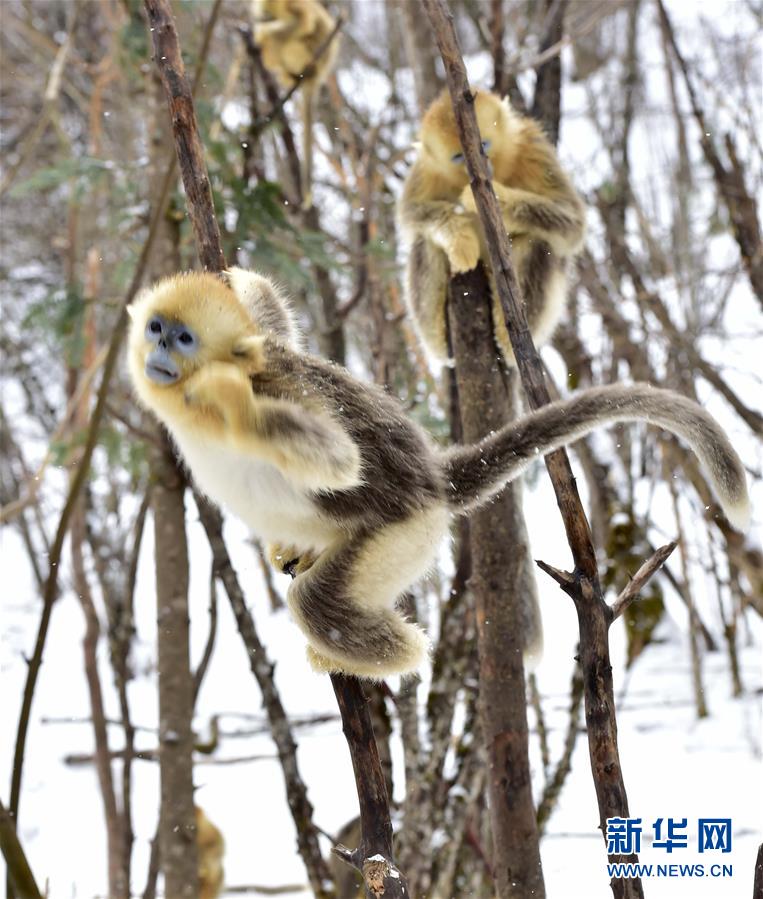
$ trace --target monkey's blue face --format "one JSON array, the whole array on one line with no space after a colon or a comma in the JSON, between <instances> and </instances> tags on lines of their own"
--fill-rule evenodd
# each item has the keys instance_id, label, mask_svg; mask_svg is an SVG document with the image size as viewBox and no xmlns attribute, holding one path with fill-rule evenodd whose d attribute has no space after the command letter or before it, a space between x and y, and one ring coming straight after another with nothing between
<instances>
[{"instance_id":1,"label":"monkey's blue face","mask_svg":"<svg viewBox=\"0 0 763 899\"><path fill-rule=\"evenodd\" d=\"M163 315L155 314L147 321L145 336L148 343L154 346L146 358L145 371L147 378L159 385L172 385L181 377L181 367L176 360L175 354L188 358L193 357L198 351L199 341L195 333L183 323L166 319Z\"/></svg>"}]
</instances>

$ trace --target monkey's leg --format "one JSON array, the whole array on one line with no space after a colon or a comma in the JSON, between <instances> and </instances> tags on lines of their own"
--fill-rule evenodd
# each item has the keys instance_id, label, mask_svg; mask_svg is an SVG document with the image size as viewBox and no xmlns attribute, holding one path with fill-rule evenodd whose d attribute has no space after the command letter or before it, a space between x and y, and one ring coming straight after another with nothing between
<instances>
[{"instance_id":1,"label":"monkey's leg","mask_svg":"<svg viewBox=\"0 0 763 899\"><path fill-rule=\"evenodd\" d=\"M314 70L309 69L314 59L314 50L303 38L295 37L284 42L281 53L281 64L292 77L294 81L303 79L304 87L309 87L308 78L314 78Z\"/></svg>"},{"instance_id":2,"label":"monkey's leg","mask_svg":"<svg viewBox=\"0 0 763 899\"><path fill-rule=\"evenodd\" d=\"M525 304L525 311L532 336L537 347L545 344L551 336L563 313L567 288L564 260L560 259L546 242L522 235L512 238L512 260ZM494 280L491 275L491 288L494 332L496 341L507 363L513 366L515 362L502 308Z\"/></svg>"},{"instance_id":3,"label":"monkey's leg","mask_svg":"<svg viewBox=\"0 0 763 899\"><path fill-rule=\"evenodd\" d=\"M407 621L393 608L399 595L425 572L433 560L441 538L447 531L448 518L445 509L434 508L413 515L407 520L355 538L322 554L310 569L295 578L287 595L288 605L309 642L308 657L318 671L338 671L374 679L411 672L419 667L427 653L428 641L423 631Z\"/></svg>"},{"instance_id":4,"label":"monkey's leg","mask_svg":"<svg viewBox=\"0 0 763 899\"><path fill-rule=\"evenodd\" d=\"M442 364L448 360L446 329L446 297L449 272L447 258L442 250L423 237L419 237L412 246L407 264L405 300L413 324L422 342L434 360Z\"/></svg>"}]
</instances>

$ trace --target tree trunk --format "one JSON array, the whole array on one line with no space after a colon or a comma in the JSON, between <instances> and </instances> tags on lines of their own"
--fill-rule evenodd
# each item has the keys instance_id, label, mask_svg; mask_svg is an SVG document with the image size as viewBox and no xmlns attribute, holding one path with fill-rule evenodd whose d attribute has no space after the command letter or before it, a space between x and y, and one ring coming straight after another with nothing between
<instances>
[{"instance_id":1,"label":"tree trunk","mask_svg":"<svg viewBox=\"0 0 763 899\"><path fill-rule=\"evenodd\" d=\"M535 587L525 525L522 517L520 484L512 484L494 502L471 517L472 585L476 606L480 671L479 683L481 724L489 760L488 786L494 849L493 866L498 897L545 897L530 774L523 657L523 601L534 596ZM515 413L513 392L508 386L493 338L489 286L482 265L473 271L453 278L450 284L448 310L464 442L473 443L507 423Z\"/></svg>"},{"instance_id":2,"label":"tree trunk","mask_svg":"<svg viewBox=\"0 0 763 899\"><path fill-rule=\"evenodd\" d=\"M163 450L157 452L153 465L153 474L156 480L151 504L154 518L158 632L159 725L159 751L161 790L161 804L159 833L161 865L165 881L165 895L174 899L198 897L198 870L194 812L192 767L193 737L191 726L193 689L189 655L188 566L184 502L185 482L176 464L173 452L167 441Z\"/></svg>"},{"instance_id":3,"label":"tree trunk","mask_svg":"<svg viewBox=\"0 0 763 899\"><path fill-rule=\"evenodd\" d=\"M157 642L159 697L159 753L161 792L158 836L160 865L165 881L164 894L172 899L198 896L198 871L195 816L193 798L193 676L190 667L188 593L189 571L184 502L186 483L169 440L161 428L155 430L161 444L151 459L151 476L154 483L151 505L154 521L157 606ZM176 221L164 216L157 237L157 246L150 274L155 279L179 270L179 233ZM161 162L168 157L173 141L158 78L152 75L154 122L152 150L155 183L161 176Z\"/></svg>"}]
</instances>

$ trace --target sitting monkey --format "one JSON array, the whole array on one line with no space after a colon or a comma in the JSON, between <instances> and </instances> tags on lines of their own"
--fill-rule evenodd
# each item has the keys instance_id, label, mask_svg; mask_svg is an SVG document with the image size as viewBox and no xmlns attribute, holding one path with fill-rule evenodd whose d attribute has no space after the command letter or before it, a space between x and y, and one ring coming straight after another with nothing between
<instances>
[{"instance_id":1,"label":"sitting monkey","mask_svg":"<svg viewBox=\"0 0 763 899\"><path fill-rule=\"evenodd\" d=\"M468 515L514 480L534 459L579 438L605 423L642 420L659 425L684 439L701 460L729 519L740 526L746 521L749 504L743 465L717 422L698 405L677 394L640 384L593 388L528 414L475 444L441 449L383 390L355 379L346 369L298 350L290 309L273 285L260 275L235 268L227 273L228 283L209 273L188 273L165 279L143 293L130 309L129 368L137 398L166 425L200 489L241 518L256 535L277 545L269 552L277 567L296 573L287 595L288 606L309 643L308 654L316 670L339 671L373 679L417 670L429 646L424 633L395 610L396 599L431 566L453 515Z\"/></svg>"},{"instance_id":2,"label":"sitting monkey","mask_svg":"<svg viewBox=\"0 0 763 899\"><path fill-rule=\"evenodd\" d=\"M560 165L554 149L534 120L520 115L496 95L479 89L475 94L475 109L484 150L492 170L493 185L511 242L513 263L524 300L528 322L536 345L548 341L562 313L566 295L566 267L569 259L581 249L585 229L583 204ZM489 261L469 182L450 97L446 91L431 105L421 123L419 154L406 179L398 210L400 225L410 243L405 292L408 308L423 343L436 361L445 362L448 356L446 333L446 294L450 276L473 269L479 261ZM493 318L495 338L507 363L513 364L513 354L498 295L493 284Z\"/></svg>"}]
</instances>

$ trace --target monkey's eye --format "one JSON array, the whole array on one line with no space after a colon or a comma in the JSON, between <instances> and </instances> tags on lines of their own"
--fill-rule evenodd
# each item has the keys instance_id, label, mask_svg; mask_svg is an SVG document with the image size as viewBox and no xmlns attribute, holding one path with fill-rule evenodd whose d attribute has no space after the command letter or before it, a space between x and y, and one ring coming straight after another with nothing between
<instances>
[{"instance_id":1,"label":"monkey's eye","mask_svg":"<svg viewBox=\"0 0 763 899\"><path fill-rule=\"evenodd\" d=\"M153 337L157 337L161 334L163 329L161 321L157 318L152 318L148 323L146 327L146 332L147 336Z\"/></svg>"},{"instance_id":2,"label":"monkey's eye","mask_svg":"<svg viewBox=\"0 0 763 899\"><path fill-rule=\"evenodd\" d=\"M181 327L176 334L175 340L178 350L185 355L191 352L196 348L196 337L190 330L185 327Z\"/></svg>"},{"instance_id":3,"label":"monkey's eye","mask_svg":"<svg viewBox=\"0 0 763 899\"><path fill-rule=\"evenodd\" d=\"M460 163L464 161L464 154L461 152L459 152L454 154L451 158L452 162L456 163Z\"/></svg>"}]
</instances>

